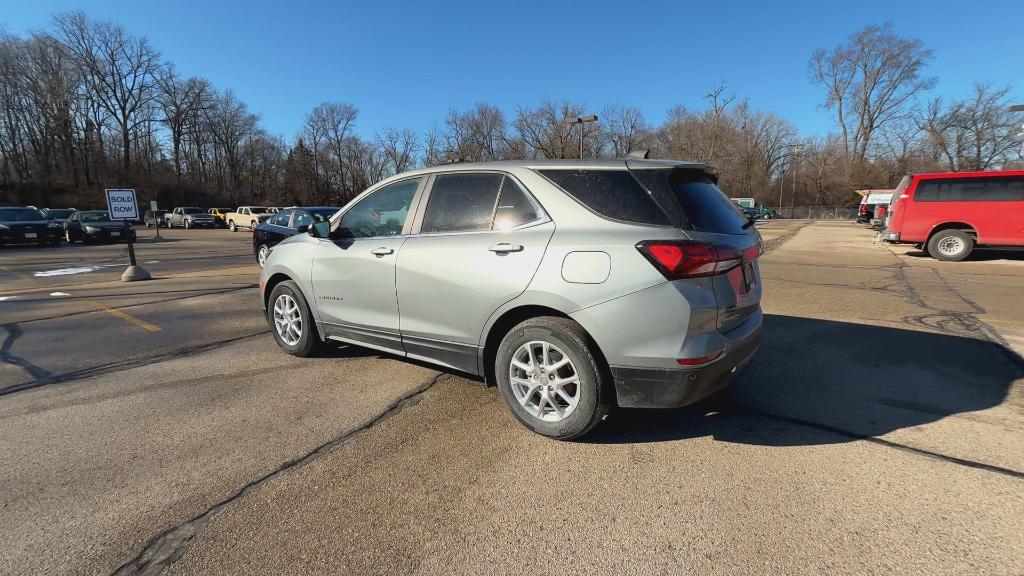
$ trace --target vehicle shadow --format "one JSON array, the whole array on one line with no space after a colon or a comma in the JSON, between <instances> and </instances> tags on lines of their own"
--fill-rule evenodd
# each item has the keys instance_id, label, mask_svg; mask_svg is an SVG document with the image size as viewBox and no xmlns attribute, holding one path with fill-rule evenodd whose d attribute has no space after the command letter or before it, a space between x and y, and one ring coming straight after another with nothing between
<instances>
[{"instance_id":1,"label":"vehicle shadow","mask_svg":"<svg viewBox=\"0 0 1024 576\"><path fill-rule=\"evenodd\" d=\"M1011 261L1024 261L1024 250L1018 249L1005 249L977 248L963 261L998 261L1002 260ZM922 250L911 250L905 253L906 256L916 258L932 258L929 254Z\"/></svg>"},{"instance_id":2,"label":"vehicle shadow","mask_svg":"<svg viewBox=\"0 0 1024 576\"><path fill-rule=\"evenodd\" d=\"M1024 359L996 343L964 337L885 327L766 314L763 343L755 360L724 391L693 406L671 410L619 409L605 423L581 441L591 443L643 443L709 436L721 441L761 445L785 446L842 443L936 421L950 415L986 409L1004 402L1013 381L1024 376Z\"/></svg>"}]
</instances>

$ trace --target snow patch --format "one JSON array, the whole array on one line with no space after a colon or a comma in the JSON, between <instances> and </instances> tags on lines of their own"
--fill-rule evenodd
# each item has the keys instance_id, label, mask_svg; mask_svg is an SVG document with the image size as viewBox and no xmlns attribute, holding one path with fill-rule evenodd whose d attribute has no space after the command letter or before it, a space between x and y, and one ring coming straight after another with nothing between
<instances>
[{"instance_id":1,"label":"snow patch","mask_svg":"<svg viewBox=\"0 0 1024 576\"><path fill-rule=\"evenodd\" d=\"M79 274L93 272L102 269L98 266L82 266L78 267L63 268L52 270L35 272L33 276L36 277L44 277Z\"/></svg>"}]
</instances>

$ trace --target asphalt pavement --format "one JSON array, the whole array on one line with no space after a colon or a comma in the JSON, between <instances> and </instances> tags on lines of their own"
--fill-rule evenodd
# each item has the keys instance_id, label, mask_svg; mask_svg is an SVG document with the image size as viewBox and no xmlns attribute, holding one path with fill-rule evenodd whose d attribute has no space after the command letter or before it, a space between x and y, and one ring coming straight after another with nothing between
<instances>
[{"instance_id":1,"label":"asphalt pavement","mask_svg":"<svg viewBox=\"0 0 1024 576\"><path fill-rule=\"evenodd\" d=\"M459 375L342 345L316 359L297 359L279 352L258 312L249 234L194 230L168 233L179 242L140 247L140 254L161 249L152 283L117 284L106 268L59 277L34 272L115 260L121 247L80 247L0 252L0 298L5 339L0 381L0 543L0 574L127 574L687 574L1024 574L1024 315L1018 301L1024 282L1024 258L1000 252L959 263L936 262L909 248L872 244L872 233L852 223L775 221L762 224L765 338L756 360L724 392L696 406L672 411L617 410L583 442L556 442L528 433L509 415L496 391Z\"/></svg>"}]
</instances>

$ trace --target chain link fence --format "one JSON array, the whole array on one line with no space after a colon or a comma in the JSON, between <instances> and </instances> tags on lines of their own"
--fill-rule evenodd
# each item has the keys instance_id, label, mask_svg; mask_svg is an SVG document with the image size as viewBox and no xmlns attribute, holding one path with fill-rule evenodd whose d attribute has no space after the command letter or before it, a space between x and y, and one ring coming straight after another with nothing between
<instances>
[{"instance_id":1,"label":"chain link fence","mask_svg":"<svg viewBox=\"0 0 1024 576\"><path fill-rule=\"evenodd\" d=\"M793 207L785 207L781 209L776 208L776 210L783 218L792 219L831 220L855 220L858 215L858 207L812 206L797 206Z\"/></svg>"}]
</instances>

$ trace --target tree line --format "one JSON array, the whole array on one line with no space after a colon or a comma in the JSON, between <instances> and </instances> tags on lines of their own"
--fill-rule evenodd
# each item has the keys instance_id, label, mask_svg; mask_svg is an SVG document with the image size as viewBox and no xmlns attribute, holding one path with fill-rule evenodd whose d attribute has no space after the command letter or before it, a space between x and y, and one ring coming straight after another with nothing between
<instances>
[{"instance_id":1,"label":"tree line","mask_svg":"<svg viewBox=\"0 0 1024 576\"><path fill-rule=\"evenodd\" d=\"M87 207L102 204L102 188L131 186L167 207L177 204L233 206L250 202L277 205L343 204L374 182L411 168L453 162L545 158L577 158L582 130L584 157L622 157L633 150L650 149L652 157L709 162L721 169L721 187L733 197L754 197L766 204L843 206L856 202L855 189L891 187L906 173L936 170L982 170L1019 165L1021 141L1010 106L1011 87L979 84L969 96L951 99L933 95L937 81L924 73L932 54L919 40L900 38L890 25L866 27L838 46L813 53L808 66L809 78L823 91L822 105L835 116L836 132L825 136L803 137L793 123L732 94L726 85L710 87L698 107L673 106L660 125L651 125L637 107L617 102L595 111L582 102L547 100L507 112L483 101L466 110L452 110L425 134L393 126L367 137L357 132L359 108L343 101L323 102L310 111L291 142L260 127L260 118L229 89L220 90L206 79L182 74L144 39L113 23L90 19L80 11L55 16L52 29L20 37L0 32L0 203ZM572 123L579 115L598 112L597 123Z\"/></svg>"}]
</instances>

